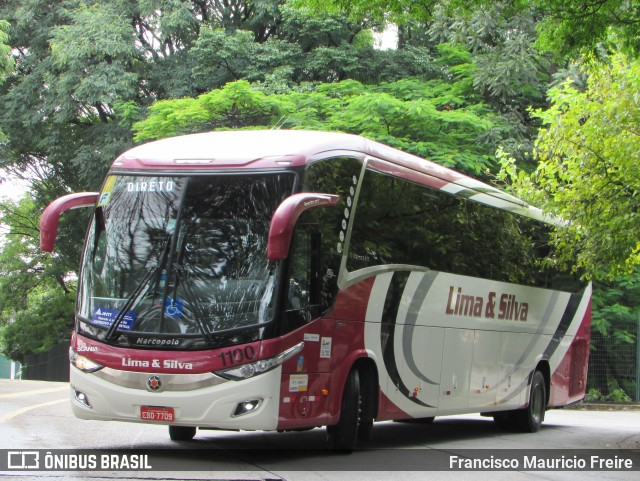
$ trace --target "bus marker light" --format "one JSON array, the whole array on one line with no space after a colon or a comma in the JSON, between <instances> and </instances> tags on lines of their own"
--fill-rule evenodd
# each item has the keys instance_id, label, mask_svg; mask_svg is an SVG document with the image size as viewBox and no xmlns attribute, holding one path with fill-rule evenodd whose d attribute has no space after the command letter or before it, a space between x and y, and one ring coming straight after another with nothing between
<instances>
[{"instance_id":1,"label":"bus marker light","mask_svg":"<svg viewBox=\"0 0 640 481\"><path fill-rule=\"evenodd\" d=\"M323 396L327 396L329 393L330 392L326 389L322 389L321 392L321 393Z\"/></svg>"}]
</instances>

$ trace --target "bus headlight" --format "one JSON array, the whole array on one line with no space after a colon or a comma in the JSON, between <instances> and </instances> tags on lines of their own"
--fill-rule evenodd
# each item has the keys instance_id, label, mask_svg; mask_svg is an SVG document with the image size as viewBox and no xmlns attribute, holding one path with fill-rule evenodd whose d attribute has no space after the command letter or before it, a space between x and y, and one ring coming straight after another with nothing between
<instances>
[{"instance_id":1,"label":"bus headlight","mask_svg":"<svg viewBox=\"0 0 640 481\"><path fill-rule=\"evenodd\" d=\"M274 357L268 359L264 359L222 370L214 372L216 375L229 380L240 380L247 379L259 374L267 372L281 365L289 359L301 352L304 346L304 342L299 343Z\"/></svg>"},{"instance_id":2,"label":"bus headlight","mask_svg":"<svg viewBox=\"0 0 640 481\"><path fill-rule=\"evenodd\" d=\"M103 368L103 366L92 361L84 356L79 354L71 348L69 350L69 355L70 363L75 367L79 369L84 372L89 373L97 371Z\"/></svg>"}]
</instances>

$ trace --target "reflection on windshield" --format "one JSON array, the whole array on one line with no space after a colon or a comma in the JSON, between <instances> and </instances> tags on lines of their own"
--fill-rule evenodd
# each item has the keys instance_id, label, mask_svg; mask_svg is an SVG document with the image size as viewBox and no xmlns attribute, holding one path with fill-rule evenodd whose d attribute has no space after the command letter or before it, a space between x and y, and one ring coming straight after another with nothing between
<instances>
[{"instance_id":1,"label":"reflection on windshield","mask_svg":"<svg viewBox=\"0 0 640 481\"><path fill-rule=\"evenodd\" d=\"M203 336L264 323L271 319L276 282L274 269L270 269L266 255L269 224L276 207L292 192L294 180L293 174L269 174L265 175L241 175L176 177L111 176L105 183L88 236L82 267L79 302L79 315L92 325L107 329L117 320L119 331Z\"/></svg>"}]
</instances>

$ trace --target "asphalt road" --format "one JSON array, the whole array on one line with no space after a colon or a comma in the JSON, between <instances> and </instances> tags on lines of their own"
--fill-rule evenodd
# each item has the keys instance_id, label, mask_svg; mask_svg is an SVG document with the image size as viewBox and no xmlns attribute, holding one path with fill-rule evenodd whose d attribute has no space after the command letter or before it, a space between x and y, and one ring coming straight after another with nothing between
<instances>
[{"instance_id":1,"label":"asphalt road","mask_svg":"<svg viewBox=\"0 0 640 481\"><path fill-rule=\"evenodd\" d=\"M290 433L256 432L200 431L192 442L171 442L166 426L77 420L72 414L69 405L68 383L0 380L0 456L28 450L91 449L98 456L112 450L134 455L149 454L154 469L137 471L98 471L91 469L79 471L1 471L0 481L33 479L42 480L82 479L87 480L118 479L154 480L193 479L283 480L360 480L383 479L409 481L416 479L497 480L640 480L640 411L586 411L569 409L548 411L543 429L539 433L529 434L501 431L490 419L474 415L443 417L428 425L382 422L374 426L374 439L350 455L336 455L326 450L324 429ZM632 456L635 470L613 470L604 468L599 471L559 470L529 471L522 464L512 471L430 470L431 462L438 466L450 465L453 455L466 459L480 457L514 457L528 453L547 453L551 459L572 459L577 452L600 449Z\"/></svg>"}]
</instances>

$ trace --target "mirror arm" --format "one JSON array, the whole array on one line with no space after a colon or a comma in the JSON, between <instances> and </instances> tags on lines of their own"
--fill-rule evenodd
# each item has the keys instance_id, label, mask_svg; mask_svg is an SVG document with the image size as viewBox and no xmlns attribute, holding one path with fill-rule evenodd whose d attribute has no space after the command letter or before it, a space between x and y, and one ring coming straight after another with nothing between
<instances>
[{"instance_id":1,"label":"mirror arm","mask_svg":"<svg viewBox=\"0 0 640 481\"><path fill-rule=\"evenodd\" d=\"M65 195L59 198L50 203L44 211L40 219L40 249L45 252L53 252L58 225L59 218L65 212L71 209L95 206L100 193L92 192L83 192Z\"/></svg>"},{"instance_id":2,"label":"mirror arm","mask_svg":"<svg viewBox=\"0 0 640 481\"><path fill-rule=\"evenodd\" d=\"M300 215L307 210L318 207L335 205L339 199L338 195L315 193L299 193L291 196L284 200L277 208L272 218L269 232L267 256L269 261L276 261L285 259L288 254L295 225Z\"/></svg>"}]
</instances>

